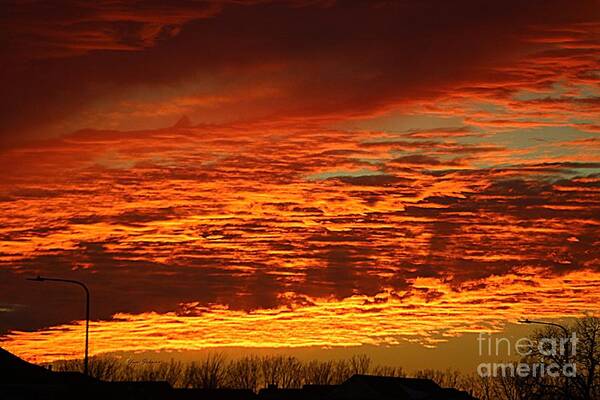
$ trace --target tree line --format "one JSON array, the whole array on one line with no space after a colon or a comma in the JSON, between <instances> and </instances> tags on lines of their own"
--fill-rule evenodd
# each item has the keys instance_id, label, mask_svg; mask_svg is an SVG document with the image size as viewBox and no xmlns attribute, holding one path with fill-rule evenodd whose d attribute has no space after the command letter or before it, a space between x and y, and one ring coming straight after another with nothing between
<instances>
[{"instance_id":1,"label":"tree line","mask_svg":"<svg viewBox=\"0 0 600 400\"><path fill-rule=\"evenodd\" d=\"M341 383L355 374L370 374L383 376L424 378L431 379L443 387L451 387L465 391L482 400L580 400L591 400L600 399L600 318L588 316L567 327L570 336L574 331L578 339L576 353L567 357L559 354L554 356L540 353L537 346L532 346L533 352L522 359L521 363L549 365L555 363L561 366L567 363L575 363L577 373L575 377L554 376L530 376L522 377L512 374L501 374L494 376L481 376L475 372L467 373L452 369L444 370L427 369L408 373L401 367L375 365L367 355L356 355L346 359L323 361L318 360L302 361L292 356L258 356L252 355L230 360L222 353L209 354L202 360L191 362L172 360L165 362L125 360L121 358L103 356L90 358L89 373L99 379L110 381L168 381L173 387L194 388L232 388L256 391L271 384L281 388L300 388L306 384L328 385ZM565 332L555 326L534 332L530 339L535 344L548 338L560 338L565 336ZM81 370L81 360L64 360L52 363L52 369L56 371Z\"/></svg>"}]
</instances>

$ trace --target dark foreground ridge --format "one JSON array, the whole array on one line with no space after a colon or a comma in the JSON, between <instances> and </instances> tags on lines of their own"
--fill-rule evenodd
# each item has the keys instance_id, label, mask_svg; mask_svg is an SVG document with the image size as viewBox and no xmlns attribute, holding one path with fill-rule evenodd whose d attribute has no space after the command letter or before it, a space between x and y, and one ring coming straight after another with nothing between
<instances>
[{"instance_id":1,"label":"dark foreground ridge","mask_svg":"<svg viewBox=\"0 0 600 400\"><path fill-rule=\"evenodd\" d=\"M370 375L355 375L339 385L306 385L300 389L281 389L272 386L261 390L256 394L250 390L234 389L189 389L173 388L166 382L104 382L76 372L54 372L27 362L0 348L0 400L33 399L55 400L72 399L100 399L117 400L121 399L176 400L353 400L475 400L468 393L453 389L442 388L430 379L424 379L376 376Z\"/></svg>"}]
</instances>

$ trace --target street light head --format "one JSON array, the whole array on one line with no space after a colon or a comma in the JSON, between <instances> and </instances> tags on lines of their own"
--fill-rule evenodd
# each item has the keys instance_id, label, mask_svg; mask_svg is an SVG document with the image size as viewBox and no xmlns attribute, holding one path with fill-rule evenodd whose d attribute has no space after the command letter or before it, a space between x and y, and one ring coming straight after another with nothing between
<instances>
[{"instance_id":1,"label":"street light head","mask_svg":"<svg viewBox=\"0 0 600 400\"><path fill-rule=\"evenodd\" d=\"M33 278L27 278L27 280L34 281L42 282L46 279L38 275L37 277Z\"/></svg>"},{"instance_id":2,"label":"street light head","mask_svg":"<svg viewBox=\"0 0 600 400\"><path fill-rule=\"evenodd\" d=\"M518 320L519 323L526 324L531 324L532 322L528 319L524 319L522 320Z\"/></svg>"}]
</instances>

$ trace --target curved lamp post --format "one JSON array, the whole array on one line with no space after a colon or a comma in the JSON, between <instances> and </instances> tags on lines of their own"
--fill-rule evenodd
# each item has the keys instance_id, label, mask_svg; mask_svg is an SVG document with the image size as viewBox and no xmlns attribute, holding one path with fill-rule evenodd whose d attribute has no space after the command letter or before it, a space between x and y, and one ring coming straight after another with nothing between
<instances>
[{"instance_id":1,"label":"curved lamp post","mask_svg":"<svg viewBox=\"0 0 600 400\"><path fill-rule=\"evenodd\" d=\"M550 322L538 321L526 319L522 320L517 321L523 324L536 324L554 326L559 328L562 329L565 334L565 338L569 336L567 328L562 325L555 323Z\"/></svg>"},{"instance_id":2,"label":"curved lamp post","mask_svg":"<svg viewBox=\"0 0 600 400\"><path fill-rule=\"evenodd\" d=\"M568 329L564 326L557 323L525 319L523 320L518 320L519 323L526 324L533 324L553 326L560 328L564 332L565 336L565 340L568 340L569 336ZM565 386L564 390L565 394L565 398L568 398L569 390L569 379L565 374ZM566 349L565 360L567 365L569 363L570 355L569 356L570 349Z\"/></svg>"},{"instance_id":3,"label":"curved lamp post","mask_svg":"<svg viewBox=\"0 0 600 400\"><path fill-rule=\"evenodd\" d=\"M86 324L85 345L84 368L84 374L88 376L88 352L89 332L90 296L89 291L86 285L82 282L75 280L56 278L51 278L38 276L35 278L27 278L27 280L39 282L49 281L70 283L78 285L84 289L86 296Z\"/></svg>"}]
</instances>

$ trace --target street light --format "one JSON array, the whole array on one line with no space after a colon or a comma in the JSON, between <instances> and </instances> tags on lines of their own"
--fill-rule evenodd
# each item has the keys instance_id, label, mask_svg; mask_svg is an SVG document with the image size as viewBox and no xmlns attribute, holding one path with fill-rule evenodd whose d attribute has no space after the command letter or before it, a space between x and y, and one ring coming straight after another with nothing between
<instances>
[{"instance_id":1,"label":"street light","mask_svg":"<svg viewBox=\"0 0 600 400\"><path fill-rule=\"evenodd\" d=\"M523 320L518 320L519 323L526 324L535 324L552 326L560 328L564 332L565 336L566 343L568 344L569 333L566 327L557 323L525 319ZM569 389L569 379L565 373L565 398L568 399ZM566 364L570 363L569 362L569 355L570 349L566 349L565 360Z\"/></svg>"},{"instance_id":2,"label":"street light","mask_svg":"<svg viewBox=\"0 0 600 400\"><path fill-rule=\"evenodd\" d=\"M538 321L526 319L522 320L518 320L519 323L526 324L533 324L548 325L558 327L563 330L564 334L565 332L565 337L569 337L568 329L562 325L555 323L550 322Z\"/></svg>"},{"instance_id":3,"label":"street light","mask_svg":"<svg viewBox=\"0 0 600 400\"><path fill-rule=\"evenodd\" d=\"M89 331L89 324L90 316L89 318L90 308L90 296L89 291L86 285L82 282L75 280L56 278L41 277L39 275L35 278L27 278L27 280L39 282L50 281L70 283L78 285L84 289L86 296L86 324L85 345L84 368L84 374L88 376L88 353Z\"/></svg>"}]
</instances>

